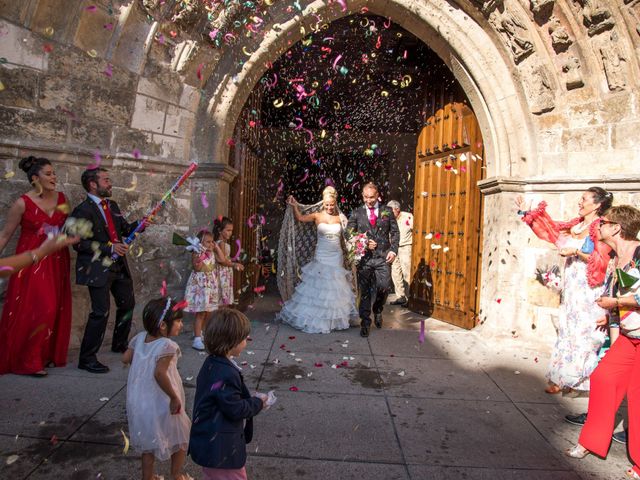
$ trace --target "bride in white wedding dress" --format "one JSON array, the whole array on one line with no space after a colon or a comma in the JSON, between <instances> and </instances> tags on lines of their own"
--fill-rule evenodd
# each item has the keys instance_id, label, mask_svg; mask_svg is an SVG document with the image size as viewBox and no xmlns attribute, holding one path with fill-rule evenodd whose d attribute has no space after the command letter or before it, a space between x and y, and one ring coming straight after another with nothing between
<instances>
[{"instance_id":1,"label":"bride in white wedding dress","mask_svg":"<svg viewBox=\"0 0 640 480\"><path fill-rule=\"evenodd\" d=\"M280 288L285 303L277 318L294 327L308 333L328 333L333 330L348 329L352 320L358 317L351 281L351 273L344 268L343 247L343 224L346 220L337 207L337 193L333 187L327 187L323 192L322 209L314 213L301 213L299 203L291 196L287 199L297 222L314 223L317 230L317 241L313 258L297 272L301 279L291 297L287 299L286 288ZM284 252L282 247L279 256L297 255L297 252Z\"/></svg>"}]
</instances>

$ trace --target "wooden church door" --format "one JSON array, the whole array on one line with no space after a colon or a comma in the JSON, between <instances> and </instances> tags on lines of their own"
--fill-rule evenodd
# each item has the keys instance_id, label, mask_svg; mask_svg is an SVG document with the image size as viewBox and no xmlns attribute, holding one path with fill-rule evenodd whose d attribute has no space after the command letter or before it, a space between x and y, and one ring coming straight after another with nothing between
<instances>
[{"instance_id":1,"label":"wooden church door","mask_svg":"<svg viewBox=\"0 0 640 480\"><path fill-rule=\"evenodd\" d=\"M482 201L477 182L483 178L484 161L481 132L473 111L463 103L449 103L430 117L420 133L416 153L414 204L414 230L412 260L412 279L410 291L409 309L467 329L474 327L478 311L478 296L482 215Z\"/></svg>"}]
</instances>

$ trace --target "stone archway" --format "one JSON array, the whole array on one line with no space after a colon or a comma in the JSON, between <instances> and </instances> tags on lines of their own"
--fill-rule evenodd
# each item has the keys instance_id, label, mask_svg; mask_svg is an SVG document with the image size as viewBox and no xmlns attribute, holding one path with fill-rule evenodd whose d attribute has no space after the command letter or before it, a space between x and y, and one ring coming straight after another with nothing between
<instances>
[{"instance_id":1,"label":"stone archway","mask_svg":"<svg viewBox=\"0 0 640 480\"><path fill-rule=\"evenodd\" d=\"M236 75L229 75L225 66L231 67L233 56L229 50L223 54L209 81L210 98L206 111L201 111L200 119L211 126L196 133L195 146L199 158L213 157L228 163L228 140L231 136L241 109L258 79L266 69L266 65L277 58L292 44L300 40L316 26L336 20L364 8L371 13L387 17L415 35L432 48L449 67L465 90L480 122L487 154L487 177L498 176L530 175L536 171L536 152L533 129L524 90L517 82L499 48L489 33L490 27L481 20L477 21L465 11L474 12L475 7L466 6L453 8L446 0L438 0L429 3L375 0L349 2L349 10L341 9L339 4L316 1L307 5L301 14L287 19L287 15L276 15L276 20L282 18L282 23L273 22L271 30L259 42L243 45L244 50L251 51L251 56Z\"/></svg>"}]
</instances>

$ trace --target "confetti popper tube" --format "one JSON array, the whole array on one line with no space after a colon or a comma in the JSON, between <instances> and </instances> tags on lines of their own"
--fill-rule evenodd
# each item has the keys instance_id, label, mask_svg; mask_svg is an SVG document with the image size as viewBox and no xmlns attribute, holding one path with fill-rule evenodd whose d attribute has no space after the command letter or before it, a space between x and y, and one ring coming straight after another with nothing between
<instances>
[{"instance_id":1,"label":"confetti popper tube","mask_svg":"<svg viewBox=\"0 0 640 480\"><path fill-rule=\"evenodd\" d=\"M123 242L126 245L131 244L135 239L140 231L145 227L148 220L150 218L157 214L160 209L163 208L166 203L171 197L175 193L197 168L197 163L193 162L174 184L164 195L160 201L146 214L137 226ZM114 253L111 260L115 260L120 256Z\"/></svg>"}]
</instances>

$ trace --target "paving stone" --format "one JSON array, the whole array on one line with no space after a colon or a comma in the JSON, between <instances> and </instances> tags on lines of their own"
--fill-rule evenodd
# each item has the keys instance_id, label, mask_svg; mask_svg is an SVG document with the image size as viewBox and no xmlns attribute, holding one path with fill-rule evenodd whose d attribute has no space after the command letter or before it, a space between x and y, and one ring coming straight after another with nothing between
<instances>
[{"instance_id":1,"label":"paving stone","mask_svg":"<svg viewBox=\"0 0 640 480\"><path fill-rule=\"evenodd\" d=\"M0 478L7 479L13 479L24 478L57 449L61 445L55 441L36 439L15 435L0 435Z\"/></svg>"},{"instance_id":2,"label":"paving stone","mask_svg":"<svg viewBox=\"0 0 640 480\"><path fill-rule=\"evenodd\" d=\"M445 466L483 467L488 468L567 469L565 463L556 458L555 451L524 417L514 405L505 402L390 398L389 402L406 461L410 463Z\"/></svg>"},{"instance_id":3,"label":"paving stone","mask_svg":"<svg viewBox=\"0 0 640 480\"><path fill-rule=\"evenodd\" d=\"M482 370L466 368L455 361L444 359L383 357L376 360L387 394L398 396L461 399L470 399L501 401L508 401L506 397L495 384Z\"/></svg>"},{"instance_id":4,"label":"paving stone","mask_svg":"<svg viewBox=\"0 0 640 480\"><path fill-rule=\"evenodd\" d=\"M331 353L321 353L293 352L293 356L285 350L275 348L266 365L260 383L260 390L270 390L285 391L294 386L301 391L374 395L382 395L382 381L371 356L357 354L351 355ZM273 363L277 359L279 363Z\"/></svg>"},{"instance_id":5,"label":"paving stone","mask_svg":"<svg viewBox=\"0 0 640 480\"><path fill-rule=\"evenodd\" d=\"M332 459L400 463L401 455L391 423L385 399L381 397L295 392L287 392L278 393L278 402L272 409L262 413L255 420L254 440L248 447L248 451L264 455L293 456L314 459Z\"/></svg>"},{"instance_id":6,"label":"paving stone","mask_svg":"<svg viewBox=\"0 0 640 480\"><path fill-rule=\"evenodd\" d=\"M580 476L574 472L566 470L556 470L556 471L525 469L504 469L482 468L448 467L410 466L409 469L412 479L447 480L454 479L477 480L581 480Z\"/></svg>"}]
</instances>

